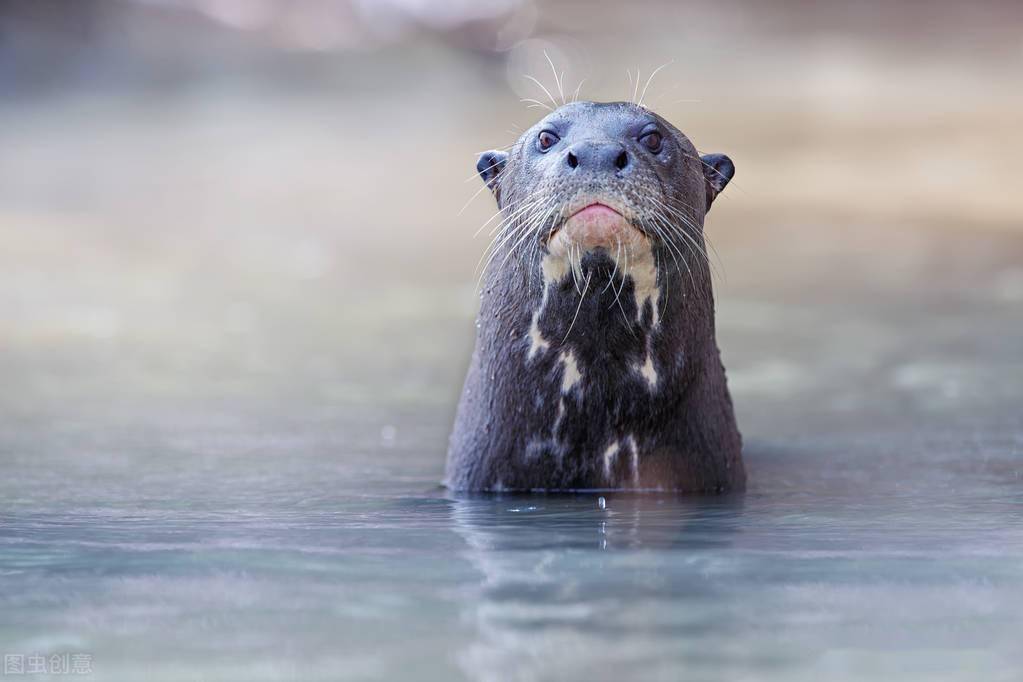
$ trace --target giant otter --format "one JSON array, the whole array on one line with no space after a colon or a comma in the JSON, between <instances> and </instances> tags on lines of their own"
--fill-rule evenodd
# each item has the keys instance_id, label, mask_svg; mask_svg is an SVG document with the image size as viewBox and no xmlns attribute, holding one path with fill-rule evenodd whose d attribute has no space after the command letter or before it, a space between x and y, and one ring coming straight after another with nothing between
<instances>
[{"instance_id":1,"label":"giant otter","mask_svg":"<svg viewBox=\"0 0 1023 682\"><path fill-rule=\"evenodd\" d=\"M483 280L477 338L450 441L445 484L454 490L564 490L630 488L699 492L736 491L746 486L740 439L715 336L711 274L703 233L704 215L735 172L727 155L700 156L688 138L659 115L632 103L574 102L558 108L524 133L508 152L491 151L481 154L476 169L497 200L501 221Z\"/></svg>"}]
</instances>

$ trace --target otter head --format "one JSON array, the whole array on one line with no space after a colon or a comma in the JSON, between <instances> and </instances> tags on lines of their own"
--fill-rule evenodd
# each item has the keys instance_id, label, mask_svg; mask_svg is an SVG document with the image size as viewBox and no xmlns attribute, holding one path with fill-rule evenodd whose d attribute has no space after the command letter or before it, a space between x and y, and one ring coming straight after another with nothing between
<instances>
[{"instance_id":1,"label":"otter head","mask_svg":"<svg viewBox=\"0 0 1023 682\"><path fill-rule=\"evenodd\" d=\"M734 166L727 156L716 154L701 156L686 136L664 119L643 107L624 102L606 103L576 102L558 108L524 133L508 152L488 150L479 157L477 169L503 211L502 231L509 233L505 243L510 250L532 243L538 248L517 248L523 259L553 257L581 263L588 254L601 253L617 262L616 253L641 251L665 256L658 263L683 261L692 272L694 258L706 262L701 229L706 211L734 174Z\"/></svg>"}]
</instances>

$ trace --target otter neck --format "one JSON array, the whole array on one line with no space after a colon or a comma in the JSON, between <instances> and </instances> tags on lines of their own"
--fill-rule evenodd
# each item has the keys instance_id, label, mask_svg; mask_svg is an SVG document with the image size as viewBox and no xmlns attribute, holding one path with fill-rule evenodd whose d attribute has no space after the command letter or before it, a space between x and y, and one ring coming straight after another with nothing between
<instances>
[{"instance_id":1,"label":"otter neck","mask_svg":"<svg viewBox=\"0 0 1023 682\"><path fill-rule=\"evenodd\" d=\"M693 294L692 283L665 268L662 255L648 245L637 247L564 254L545 253L524 275L522 281L528 294L519 300L525 304L516 317L519 321L508 335L518 336L525 325L524 350L526 363L535 362L553 353L570 353L579 362L588 365L607 363L640 370L652 382L664 374L656 370L655 348L663 328L668 327L688 337L685 345L699 340L703 330L678 328L687 319L694 319L692 308L705 309L701 298ZM669 335L677 341L679 333Z\"/></svg>"}]
</instances>

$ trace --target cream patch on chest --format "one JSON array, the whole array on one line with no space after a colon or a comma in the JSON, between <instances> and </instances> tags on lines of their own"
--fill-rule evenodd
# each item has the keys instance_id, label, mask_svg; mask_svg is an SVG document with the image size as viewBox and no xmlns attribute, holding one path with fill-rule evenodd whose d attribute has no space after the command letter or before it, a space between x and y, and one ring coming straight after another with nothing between
<instances>
[{"instance_id":1,"label":"cream patch on chest","mask_svg":"<svg viewBox=\"0 0 1023 682\"><path fill-rule=\"evenodd\" d=\"M619 457L628 457L629 470L633 486L638 485L640 479L639 472L639 453L635 435L629 434L623 438L613 440L605 449L601 455L601 460L604 480L609 485L618 485L622 482L614 479L613 472L616 463Z\"/></svg>"},{"instance_id":2,"label":"cream patch on chest","mask_svg":"<svg viewBox=\"0 0 1023 682\"><path fill-rule=\"evenodd\" d=\"M618 266L626 276L631 277L633 282L633 294L636 311L636 321L641 323L645 305L650 302L652 310L652 327L658 327L660 319L660 288L658 284L658 264L652 247L648 248L641 247L635 248L630 247L620 256L613 254Z\"/></svg>"},{"instance_id":3,"label":"cream patch on chest","mask_svg":"<svg viewBox=\"0 0 1023 682\"><path fill-rule=\"evenodd\" d=\"M652 355L648 352L644 364L638 367L638 371L642 377L646 380L651 390L656 389L658 380L658 373L654 365Z\"/></svg>"},{"instance_id":4,"label":"cream patch on chest","mask_svg":"<svg viewBox=\"0 0 1023 682\"><path fill-rule=\"evenodd\" d=\"M660 319L659 309L661 292L658 283L658 265L652 249L648 251L642 250L629 266L629 274L633 279L633 292L636 309L636 321L641 323L645 307L649 302L651 309L651 325L646 342L646 353L643 363L634 365L633 369L645 379L651 391L656 391L659 375L653 360L653 334L659 325Z\"/></svg>"},{"instance_id":5,"label":"cream patch on chest","mask_svg":"<svg viewBox=\"0 0 1023 682\"><path fill-rule=\"evenodd\" d=\"M611 483L611 471L616 459L616 457L620 449L620 443L616 440L605 449L602 455L603 471L605 480L609 483Z\"/></svg>"},{"instance_id":6,"label":"cream patch on chest","mask_svg":"<svg viewBox=\"0 0 1023 682\"><path fill-rule=\"evenodd\" d=\"M528 329L527 337L529 344L527 355L527 360L532 360L540 350L546 350L550 347L550 343L542 334L539 328L539 322L540 310L533 313L529 331Z\"/></svg>"},{"instance_id":7,"label":"cream patch on chest","mask_svg":"<svg viewBox=\"0 0 1023 682\"><path fill-rule=\"evenodd\" d=\"M580 370L574 354L571 350L566 350L561 353L559 358L562 363L562 369L561 392L566 395L581 382L583 376Z\"/></svg>"},{"instance_id":8,"label":"cream patch on chest","mask_svg":"<svg viewBox=\"0 0 1023 682\"><path fill-rule=\"evenodd\" d=\"M533 312L529 329L526 336L528 343L527 360L531 360L540 352L550 348L551 342L542 333L539 327L539 321L542 315L548 299L550 288L555 286L567 277L569 273L569 263L561 258L552 257L548 254L543 257L541 264L542 284L543 288L540 301L537 310Z\"/></svg>"},{"instance_id":9,"label":"cream patch on chest","mask_svg":"<svg viewBox=\"0 0 1023 682\"><path fill-rule=\"evenodd\" d=\"M639 469L639 453L637 444L634 436L630 434L626 440L628 446L630 450L630 467L632 478L632 482L634 486L638 486L640 480Z\"/></svg>"}]
</instances>

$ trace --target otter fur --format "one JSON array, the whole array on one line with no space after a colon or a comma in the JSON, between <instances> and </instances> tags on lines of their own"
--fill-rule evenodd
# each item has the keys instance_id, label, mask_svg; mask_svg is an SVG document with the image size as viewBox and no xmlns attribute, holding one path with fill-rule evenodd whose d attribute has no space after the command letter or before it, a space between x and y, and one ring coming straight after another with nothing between
<instances>
[{"instance_id":1,"label":"otter fur","mask_svg":"<svg viewBox=\"0 0 1023 682\"><path fill-rule=\"evenodd\" d=\"M700 155L685 135L657 114L633 103L576 102L561 107L528 129L508 151L482 153L476 167L497 201L500 219L484 275L476 343L450 438L445 485L464 491L643 489L689 492L742 491L746 481L738 430L715 335L711 269L703 232L704 216L734 174L734 163L725 155Z\"/></svg>"}]
</instances>

